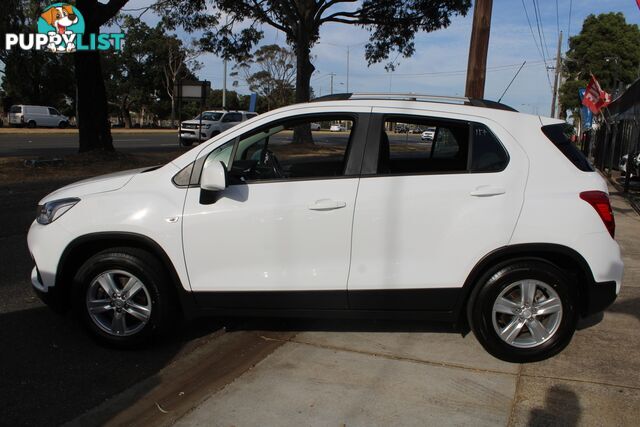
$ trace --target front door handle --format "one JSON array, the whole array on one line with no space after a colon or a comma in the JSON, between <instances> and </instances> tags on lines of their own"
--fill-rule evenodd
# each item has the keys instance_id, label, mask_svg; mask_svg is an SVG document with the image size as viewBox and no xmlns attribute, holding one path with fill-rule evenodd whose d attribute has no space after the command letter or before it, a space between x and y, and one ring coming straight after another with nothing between
<instances>
[{"instance_id":1,"label":"front door handle","mask_svg":"<svg viewBox=\"0 0 640 427\"><path fill-rule=\"evenodd\" d=\"M506 193L506 189L502 187L493 186L489 185L484 185L478 187L474 190L470 192L470 196L481 197L487 197L499 195Z\"/></svg>"},{"instance_id":2,"label":"front door handle","mask_svg":"<svg viewBox=\"0 0 640 427\"><path fill-rule=\"evenodd\" d=\"M308 206L308 209L313 210L321 211L332 210L342 208L346 206L346 202L342 201L337 201L330 199L320 199L313 203Z\"/></svg>"}]
</instances>

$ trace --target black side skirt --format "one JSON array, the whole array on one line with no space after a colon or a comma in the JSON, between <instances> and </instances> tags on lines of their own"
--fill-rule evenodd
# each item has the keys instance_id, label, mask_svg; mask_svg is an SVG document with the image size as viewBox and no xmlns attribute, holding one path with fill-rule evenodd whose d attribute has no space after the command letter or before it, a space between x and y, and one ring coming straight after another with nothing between
<instances>
[{"instance_id":1,"label":"black side skirt","mask_svg":"<svg viewBox=\"0 0 640 427\"><path fill-rule=\"evenodd\" d=\"M235 315L242 316L252 315L261 316L312 316L355 317L366 316L423 318L447 320L453 320L453 313L463 288L436 288L428 289L334 291L286 291L194 292L194 296L199 309L204 314Z\"/></svg>"}]
</instances>

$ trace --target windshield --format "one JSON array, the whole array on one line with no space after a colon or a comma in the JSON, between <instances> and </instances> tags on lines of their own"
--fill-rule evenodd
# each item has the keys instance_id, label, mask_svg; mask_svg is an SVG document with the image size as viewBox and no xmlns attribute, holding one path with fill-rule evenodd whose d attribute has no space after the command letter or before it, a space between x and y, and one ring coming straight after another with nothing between
<instances>
[{"instance_id":1,"label":"windshield","mask_svg":"<svg viewBox=\"0 0 640 427\"><path fill-rule=\"evenodd\" d=\"M219 121L223 113L207 112L203 113L202 114L202 120L211 121ZM200 114L193 119L196 120L200 120Z\"/></svg>"}]
</instances>

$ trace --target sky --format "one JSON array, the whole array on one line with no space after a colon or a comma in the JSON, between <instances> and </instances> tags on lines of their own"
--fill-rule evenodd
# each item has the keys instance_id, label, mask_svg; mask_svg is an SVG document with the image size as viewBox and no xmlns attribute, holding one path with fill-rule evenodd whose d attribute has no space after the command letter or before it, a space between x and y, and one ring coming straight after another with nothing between
<instances>
[{"instance_id":1,"label":"sky","mask_svg":"<svg viewBox=\"0 0 640 427\"><path fill-rule=\"evenodd\" d=\"M583 21L587 15L611 12L623 12L628 23L640 24L640 10L634 0L538 0L544 49L536 48L539 38L532 0L494 0L488 58L485 98L497 101L524 60L526 64L501 101L519 110L549 116L552 94L553 71L546 68L555 66L555 61L559 30L564 32L563 53L568 49L567 38L580 32ZM347 51L349 51L349 64L348 89L352 92L409 92L425 94L459 96L464 95L467 62L473 11L473 7L465 17L455 16L448 28L430 33L418 33L415 39L416 52L412 58L398 58L399 65L393 73L386 72L383 63L368 67L364 55L364 46L368 39L368 31L349 25L329 23L321 28L320 41L312 50L316 72L312 78L312 86L317 96L330 94L331 73L335 73L333 80L333 92L347 92ZM222 88L223 73L223 61L210 53L198 58L205 66L197 73L199 78L211 81L214 88ZM263 26L265 35L261 44L287 44L284 34L268 26ZM155 0L130 0L124 9L135 9L152 4ZM142 18L154 25L159 19L148 11ZM238 92L249 93L246 82L239 80ZM180 38L187 40L195 36L179 31ZM525 6L531 23L530 27L525 14Z\"/></svg>"}]
</instances>

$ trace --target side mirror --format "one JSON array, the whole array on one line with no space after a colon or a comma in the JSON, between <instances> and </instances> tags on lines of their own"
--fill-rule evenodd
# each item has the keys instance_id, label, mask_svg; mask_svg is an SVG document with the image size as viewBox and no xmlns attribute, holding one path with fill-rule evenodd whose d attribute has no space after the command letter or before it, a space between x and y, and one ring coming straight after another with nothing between
<instances>
[{"instance_id":1,"label":"side mirror","mask_svg":"<svg viewBox=\"0 0 640 427\"><path fill-rule=\"evenodd\" d=\"M200 185L201 189L211 191L223 191L226 187L226 178L227 172L224 163L220 161L216 162L215 161L204 165L200 181Z\"/></svg>"}]
</instances>

